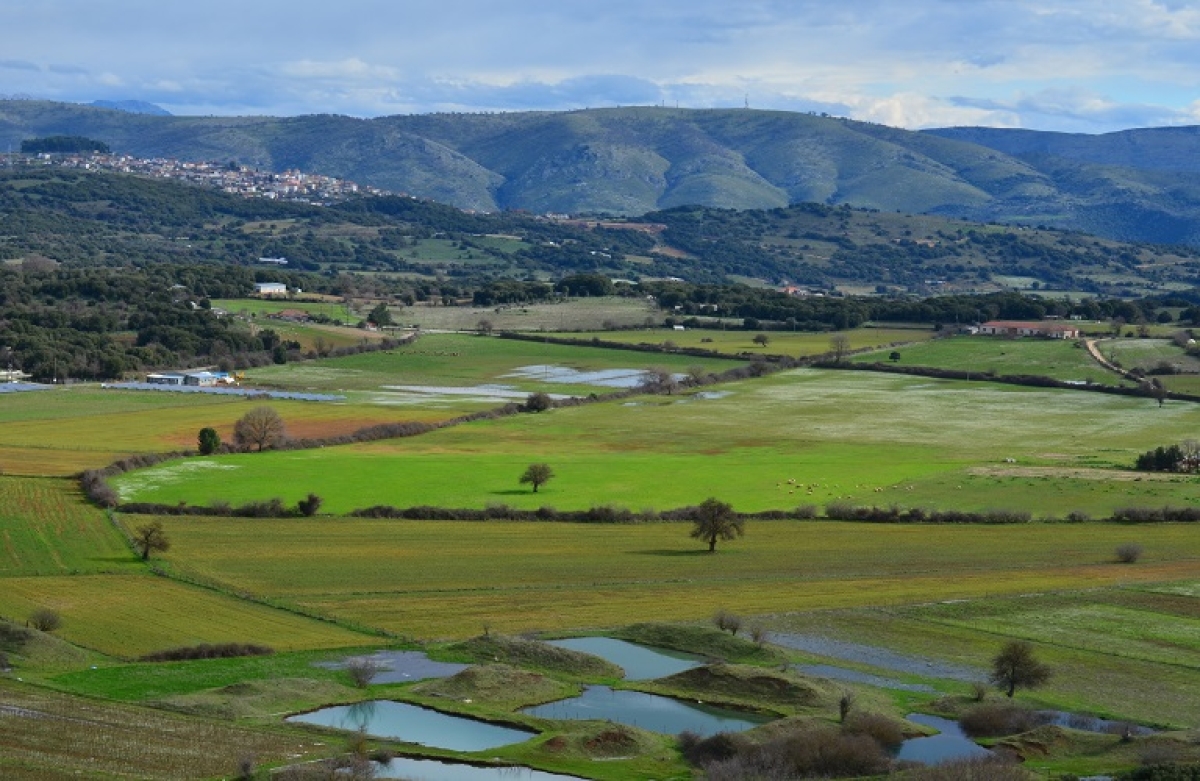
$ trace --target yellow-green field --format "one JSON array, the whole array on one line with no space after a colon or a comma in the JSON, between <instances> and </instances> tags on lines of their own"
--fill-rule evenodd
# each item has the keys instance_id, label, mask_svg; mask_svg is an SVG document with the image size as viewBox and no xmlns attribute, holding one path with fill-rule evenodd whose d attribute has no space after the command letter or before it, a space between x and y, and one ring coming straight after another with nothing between
<instances>
[{"instance_id":1,"label":"yellow-green field","mask_svg":"<svg viewBox=\"0 0 1200 781\"><path fill-rule=\"evenodd\" d=\"M196 448L198 430L213 426L225 441L231 440L235 421L263 401L237 397L150 391L102 389L92 384L39 392L7 394L0 406L0 473L20 475L67 475L103 466L131 454ZM323 402L275 401L269 402L286 420L290 437L336 436L381 423L443 420L453 415L443 410L408 407L398 411L374 406Z\"/></svg>"},{"instance_id":2,"label":"yellow-green field","mask_svg":"<svg viewBox=\"0 0 1200 781\"><path fill-rule=\"evenodd\" d=\"M63 479L45 479L0 477L0 578L16 576L109 572L114 573L135 571L137 567L126 544L101 511L85 500L74 481Z\"/></svg>"},{"instance_id":3,"label":"yellow-green field","mask_svg":"<svg viewBox=\"0 0 1200 781\"><path fill-rule=\"evenodd\" d=\"M37 607L55 610L63 617L63 626L55 634L77 645L112 656L129 658L168 648L206 643L258 643L281 651L364 645L379 641L370 636L205 589L146 574L136 575L91 575L6 578L0 581L0 614L20 621Z\"/></svg>"},{"instance_id":4,"label":"yellow-green field","mask_svg":"<svg viewBox=\"0 0 1200 781\"><path fill-rule=\"evenodd\" d=\"M744 539L719 545L715 557L688 536L686 523L661 523L626 525L492 522L433 522L355 519L256 520L203 518L163 518L175 546L166 556L178 568L249 592L294 601L312 609L418 637L462 637L479 633L485 623L503 631L551 630L620 624L633 620L687 620L708 617L717 603L750 614L877 604L894 604L1127 583L1177 580L1194 575L1200 562L1200 535L1189 525L1156 525L1133 530L1117 525L911 526L785 521L752 522ZM1134 537L1148 550L1137 568L1113 564L1114 547Z\"/></svg>"}]
</instances>

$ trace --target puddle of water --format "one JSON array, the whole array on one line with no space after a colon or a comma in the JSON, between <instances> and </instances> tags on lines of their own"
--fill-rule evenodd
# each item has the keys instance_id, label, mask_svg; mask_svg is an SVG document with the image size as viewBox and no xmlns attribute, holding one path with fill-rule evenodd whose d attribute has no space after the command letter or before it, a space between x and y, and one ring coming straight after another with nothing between
<instances>
[{"instance_id":1,"label":"puddle of water","mask_svg":"<svg viewBox=\"0 0 1200 781\"><path fill-rule=\"evenodd\" d=\"M986 679L986 673L965 667L922 658L902 655L881 647L837 640L817 635L782 633L771 633L768 639L775 644L817 655L841 659L878 668L909 674L935 678L943 678L968 682Z\"/></svg>"},{"instance_id":2,"label":"puddle of water","mask_svg":"<svg viewBox=\"0 0 1200 781\"><path fill-rule=\"evenodd\" d=\"M1048 724L1084 731L1105 734L1121 734L1127 730L1129 735L1142 736L1154 734L1156 730L1127 722L1108 720L1085 714L1078 714L1059 711L1040 711L1039 715L1045 719Z\"/></svg>"},{"instance_id":3,"label":"puddle of water","mask_svg":"<svg viewBox=\"0 0 1200 781\"><path fill-rule=\"evenodd\" d=\"M491 385L486 384L475 386L434 386L412 385L389 385L381 386L382 390L393 392L384 398L394 403L403 403L407 401L425 401L441 399L450 399L475 402L502 403L527 400L529 393L506 385ZM559 400L572 398L568 395L556 394L548 394L552 399Z\"/></svg>"},{"instance_id":4,"label":"puddle of water","mask_svg":"<svg viewBox=\"0 0 1200 781\"><path fill-rule=\"evenodd\" d=\"M549 365L533 365L515 368L511 373L501 376L541 381L546 383L584 385L614 388L634 388L646 382L647 372L637 369L614 369L587 371L581 371L568 367ZM687 376L682 374L674 374L674 378L679 381Z\"/></svg>"},{"instance_id":5,"label":"puddle of water","mask_svg":"<svg viewBox=\"0 0 1200 781\"><path fill-rule=\"evenodd\" d=\"M447 663L432 661L423 652L409 651L380 651L368 656L348 658L333 662L317 662L314 666L330 669L345 669L351 660L366 659L376 664L381 669L372 679L372 684L393 683L401 683L428 679L449 677L469 667L467 664Z\"/></svg>"},{"instance_id":6,"label":"puddle of water","mask_svg":"<svg viewBox=\"0 0 1200 781\"><path fill-rule=\"evenodd\" d=\"M707 400L718 400L730 396L732 392L726 391L702 391L693 394L693 398Z\"/></svg>"},{"instance_id":7,"label":"puddle of water","mask_svg":"<svg viewBox=\"0 0 1200 781\"><path fill-rule=\"evenodd\" d=\"M990 751L978 745L964 734L956 721L934 716L916 713L905 716L910 721L939 730L939 734L931 736L907 739L903 742L897 755L897 759L932 764L959 759L990 755Z\"/></svg>"},{"instance_id":8,"label":"puddle of water","mask_svg":"<svg viewBox=\"0 0 1200 781\"><path fill-rule=\"evenodd\" d=\"M523 713L547 719L578 720L608 720L664 734L676 734L687 730L706 737L720 732L740 732L771 721L769 717L696 703L687 703L672 698L640 692L616 690L603 686L588 686L581 696L524 709Z\"/></svg>"},{"instance_id":9,"label":"puddle of water","mask_svg":"<svg viewBox=\"0 0 1200 781\"><path fill-rule=\"evenodd\" d=\"M285 721L302 723L353 731L361 730L373 736L394 739L435 748L459 751L476 751L490 749L525 741L535 733L446 714L427 708L385 700L378 700L325 708L289 717Z\"/></svg>"},{"instance_id":10,"label":"puddle of water","mask_svg":"<svg viewBox=\"0 0 1200 781\"><path fill-rule=\"evenodd\" d=\"M812 665L795 665L794 669L805 674L828 679L849 681L887 689L928 693L937 693L936 689L925 684L917 684L907 683L894 679L831 665L814 664Z\"/></svg>"},{"instance_id":11,"label":"puddle of water","mask_svg":"<svg viewBox=\"0 0 1200 781\"><path fill-rule=\"evenodd\" d=\"M646 680L667 676L703 665L703 660L695 655L651 648L612 638L602 637L585 637L550 641L550 645L594 655L620 666L624 671L626 680Z\"/></svg>"},{"instance_id":12,"label":"puddle of water","mask_svg":"<svg viewBox=\"0 0 1200 781\"><path fill-rule=\"evenodd\" d=\"M403 779L407 781L586 781L577 777L544 772L521 766L501 767L481 767L458 763L403 758L397 757L386 764L376 763L374 778L389 779Z\"/></svg>"}]
</instances>

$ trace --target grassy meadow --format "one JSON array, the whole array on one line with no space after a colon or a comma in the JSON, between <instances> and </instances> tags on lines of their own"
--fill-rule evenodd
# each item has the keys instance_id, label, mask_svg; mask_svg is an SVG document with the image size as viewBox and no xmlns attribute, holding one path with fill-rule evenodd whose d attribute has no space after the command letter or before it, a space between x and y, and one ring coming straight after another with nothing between
<instances>
[{"instance_id":1,"label":"grassy meadow","mask_svg":"<svg viewBox=\"0 0 1200 781\"><path fill-rule=\"evenodd\" d=\"M1123 505L1184 504L1200 498L1200 480L1192 476L1142 475L1126 471L1139 453L1200 427L1200 409L1186 403L1158 406L1149 399L902 376L802 369L721 386L718 393L653 396L472 423L414 438L319 450L236 455L167 463L113 480L126 501L206 504L220 500L237 503L279 495L265 486L289 486L324 497L328 512L339 513L376 504L481 507L499 503L531 509L546 505L569 510L616 503L633 510L687 506L714 495L746 512L835 502L982 510L993 508L1025 510L1037 517L1060 517L1077 510L1100 517ZM557 476L536 494L516 481L527 463L549 462Z\"/></svg>"},{"instance_id":2,"label":"grassy meadow","mask_svg":"<svg viewBox=\"0 0 1200 781\"><path fill-rule=\"evenodd\" d=\"M925 342L935 337L936 333L929 327L898 328L886 327L861 328L833 333L777 331L764 332L743 330L739 327L731 330L692 329L681 331L661 328L626 331L594 331L568 334L571 338L596 339L625 344L661 344L668 341L682 348L699 348L730 355L785 355L797 357L815 356L831 352L833 337L845 337L848 349L857 350ZM764 346L753 341L760 333L767 335L768 343Z\"/></svg>"},{"instance_id":3,"label":"grassy meadow","mask_svg":"<svg viewBox=\"0 0 1200 781\"><path fill-rule=\"evenodd\" d=\"M548 382L544 371L517 372L524 367L560 367L579 371L640 370L658 366L683 375L693 366L709 371L722 371L740 364L727 359L699 359L682 355L629 352L461 334L427 334L414 342L390 350L332 359L257 368L247 371L249 385L318 391L355 391L369 394L357 398L381 404L418 404L400 389L404 387L427 387L432 389L424 403L477 409L503 402L488 398L488 389L479 386L502 386L517 393L517 400L523 401L526 394L538 391L578 395L602 393L613 388L579 383ZM463 399L436 393L436 388L474 390Z\"/></svg>"},{"instance_id":4,"label":"grassy meadow","mask_svg":"<svg viewBox=\"0 0 1200 781\"><path fill-rule=\"evenodd\" d=\"M919 366L965 371L991 372L998 375L1035 374L1071 382L1089 382L1101 384L1121 384L1121 378L1097 364L1084 348L1069 340L1031 339L1007 339L988 336L954 336L897 348L901 358L894 362L890 360L891 349L857 355L851 360L864 363L884 362L904 366Z\"/></svg>"}]
</instances>

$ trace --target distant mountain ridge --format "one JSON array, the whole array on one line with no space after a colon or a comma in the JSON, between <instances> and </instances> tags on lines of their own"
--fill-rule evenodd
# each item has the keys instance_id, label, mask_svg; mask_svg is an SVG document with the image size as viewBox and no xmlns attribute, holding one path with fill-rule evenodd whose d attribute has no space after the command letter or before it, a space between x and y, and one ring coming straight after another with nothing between
<instances>
[{"instance_id":1,"label":"distant mountain ridge","mask_svg":"<svg viewBox=\"0 0 1200 781\"><path fill-rule=\"evenodd\" d=\"M0 101L0 147L34 136L72 134L103 140L116 151L147 157L234 161L273 170L295 169L344 178L469 209L631 215L691 204L733 209L774 208L809 202L1078 229L1124 240L1200 244L1200 184L1193 179L1200 162L1200 129L1164 128L1095 136L972 128L914 132L869 123L790 112L737 109L704 110L640 107L554 112L413 115L362 119L331 115L292 117L192 117L156 116L42 101Z\"/></svg>"},{"instance_id":2,"label":"distant mountain ridge","mask_svg":"<svg viewBox=\"0 0 1200 781\"><path fill-rule=\"evenodd\" d=\"M171 116L171 113L161 107L154 104L138 100L123 100L119 101L107 100L96 100L88 104L95 107L111 109L130 113L163 116Z\"/></svg>"}]
</instances>

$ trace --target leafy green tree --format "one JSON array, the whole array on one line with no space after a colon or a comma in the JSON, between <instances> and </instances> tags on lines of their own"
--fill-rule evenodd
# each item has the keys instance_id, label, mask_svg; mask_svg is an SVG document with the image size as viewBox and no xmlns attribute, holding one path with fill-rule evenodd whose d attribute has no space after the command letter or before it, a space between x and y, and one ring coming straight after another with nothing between
<instances>
[{"instance_id":1,"label":"leafy green tree","mask_svg":"<svg viewBox=\"0 0 1200 781\"><path fill-rule=\"evenodd\" d=\"M532 484L534 493L537 493L540 486L545 484L554 477L554 473L552 469L548 464L542 463L536 463L528 466L524 473L520 476L519 484Z\"/></svg>"},{"instance_id":2,"label":"leafy green tree","mask_svg":"<svg viewBox=\"0 0 1200 781\"><path fill-rule=\"evenodd\" d=\"M709 553L714 552L718 540L731 540L745 535L745 520L738 516L731 505L710 497L692 511L694 525L690 537L707 541Z\"/></svg>"},{"instance_id":3,"label":"leafy green tree","mask_svg":"<svg viewBox=\"0 0 1200 781\"><path fill-rule=\"evenodd\" d=\"M765 347L769 344L770 338L767 334L763 333L759 333L754 336L753 341L755 344L761 347Z\"/></svg>"},{"instance_id":4,"label":"leafy green tree","mask_svg":"<svg viewBox=\"0 0 1200 781\"><path fill-rule=\"evenodd\" d=\"M380 301L370 312L367 318L368 322L372 323L379 327L391 325L393 323L391 315L386 304Z\"/></svg>"},{"instance_id":5,"label":"leafy green tree","mask_svg":"<svg viewBox=\"0 0 1200 781\"><path fill-rule=\"evenodd\" d=\"M217 431L213 428L209 427L205 427L200 430L198 436L198 450L203 455L210 455L216 452L221 446L221 440Z\"/></svg>"},{"instance_id":6,"label":"leafy green tree","mask_svg":"<svg viewBox=\"0 0 1200 781\"><path fill-rule=\"evenodd\" d=\"M1036 659L1031 645L1023 641L1011 641L1005 645L992 661L992 671L989 677L991 683L1005 692L1008 697L1013 698L1016 688L1035 688L1045 683L1051 676L1052 672L1050 668Z\"/></svg>"}]
</instances>

